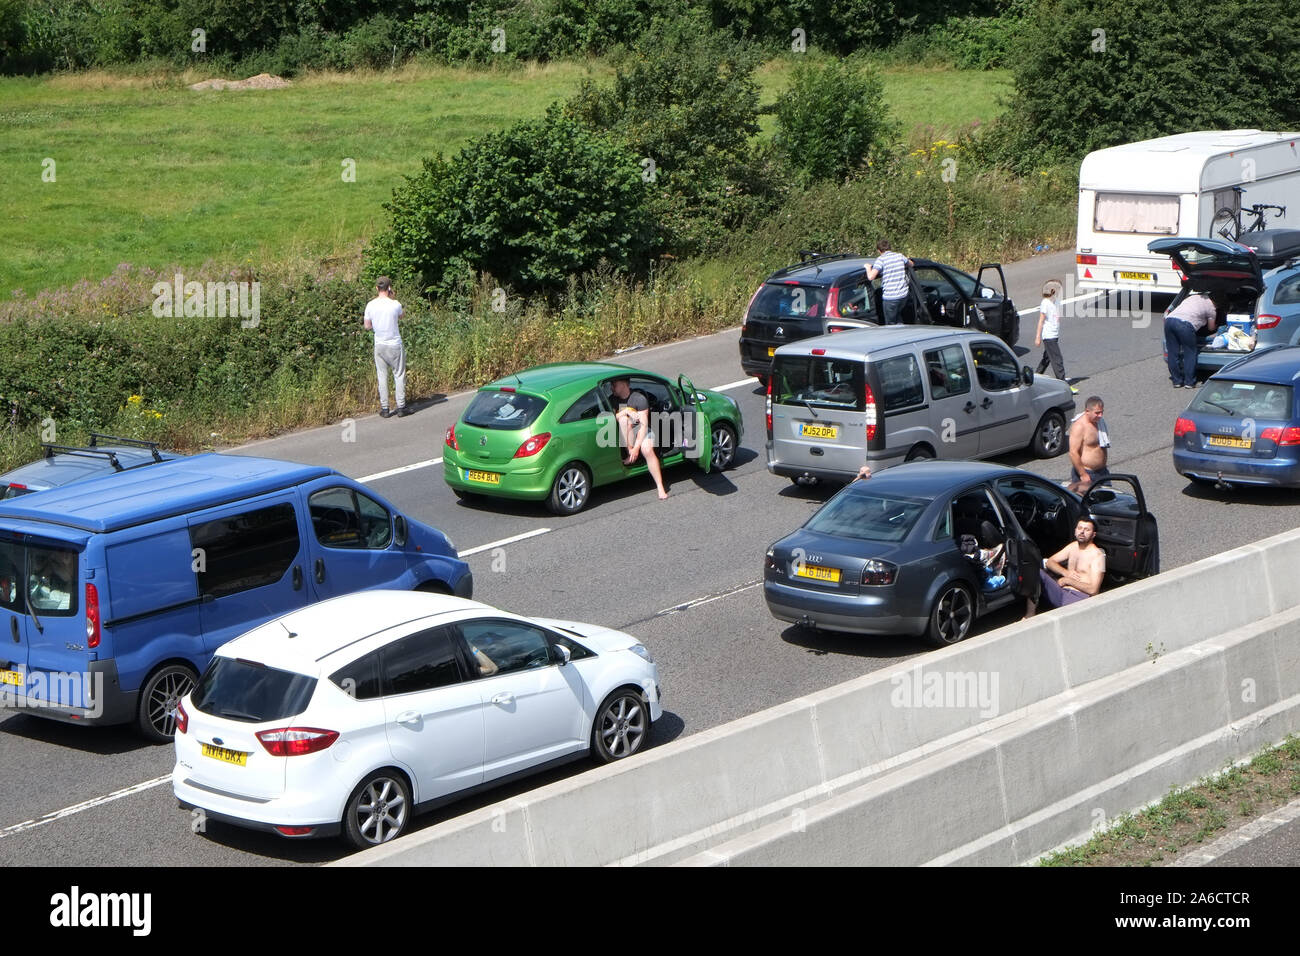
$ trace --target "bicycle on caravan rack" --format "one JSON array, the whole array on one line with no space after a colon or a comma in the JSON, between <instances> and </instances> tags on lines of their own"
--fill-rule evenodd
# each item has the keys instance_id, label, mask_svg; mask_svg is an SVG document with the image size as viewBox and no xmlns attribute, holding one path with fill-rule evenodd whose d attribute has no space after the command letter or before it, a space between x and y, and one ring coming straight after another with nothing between
<instances>
[{"instance_id":1,"label":"bicycle on caravan rack","mask_svg":"<svg viewBox=\"0 0 1300 956\"><path fill-rule=\"evenodd\" d=\"M1287 207L1270 204L1254 204L1244 211L1247 218L1254 217L1244 229L1242 221L1243 211L1238 204L1237 208L1225 207L1217 211L1211 224L1212 235L1216 235L1232 242L1238 242L1243 234L1265 230L1265 221L1269 210L1275 211L1275 218L1284 217ZM1241 187L1232 187L1239 197L1246 191Z\"/></svg>"}]
</instances>

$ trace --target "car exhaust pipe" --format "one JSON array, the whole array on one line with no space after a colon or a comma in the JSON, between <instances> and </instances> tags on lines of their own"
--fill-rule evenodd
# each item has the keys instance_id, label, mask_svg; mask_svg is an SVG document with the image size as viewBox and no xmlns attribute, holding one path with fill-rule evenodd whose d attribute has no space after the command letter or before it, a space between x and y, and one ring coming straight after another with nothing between
<instances>
[{"instance_id":1,"label":"car exhaust pipe","mask_svg":"<svg viewBox=\"0 0 1300 956\"><path fill-rule=\"evenodd\" d=\"M1219 472L1215 483L1214 488L1221 491L1231 490L1231 485L1223 479L1222 473Z\"/></svg>"}]
</instances>

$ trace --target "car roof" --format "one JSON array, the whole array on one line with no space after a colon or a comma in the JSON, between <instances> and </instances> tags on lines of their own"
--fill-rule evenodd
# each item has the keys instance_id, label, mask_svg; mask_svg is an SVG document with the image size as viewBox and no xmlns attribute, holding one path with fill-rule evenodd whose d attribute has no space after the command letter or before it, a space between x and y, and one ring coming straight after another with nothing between
<instances>
[{"instance_id":1,"label":"car roof","mask_svg":"<svg viewBox=\"0 0 1300 956\"><path fill-rule=\"evenodd\" d=\"M1300 346L1280 346L1251 353L1214 374L1212 378L1233 379L1273 384L1293 385L1300 376Z\"/></svg>"},{"instance_id":2,"label":"car roof","mask_svg":"<svg viewBox=\"0 0 1300 956\"><path fill-rule=\"evenodd\" d=\"M18 467L0 476L0 483L19 483L36 490L45 490L99 475L118 473L107 454L86 454L59 452ZM94 452L110 452L115 455L124 470L154 462L153 452L146 448L110 445L95 446ZM159 451L164 460L176 457L175 453Z\"/></svg>"},{"instance_id":3,"label":"car roof","mask_svg":"<svg viewBox=\"0 0 1300 956\"><path fill-rule=\"evenodd\" d=\"M59 525L95 532L108 532L167 517L189 513L281 490L314 479L338 473L329 468L262 458L211 453L185 457L122 473L110 474L42 492L39 496L23 496L0 503L0 521L10 518Z\"/></svg>"},{"instance_id":4,"label":"car roof","mask_svg":"<svg viewBox=\"0 0 1300 956\"><path fill-rule=\"evenodd\" d=\"M503 377L482 387L487 389L520 388L528 392L547 394L577 383L584 383L596 378L617 374L643 374L638 370L610 363L552 363L537 366Z\"/></svg>"},{"instance_id":5,"label":"car roof","mask_svg":"<svg viewBox=\"0 0 1300 956\"><path fill-rule=\"evenodd\" d=\"M850 487L863 493L893 494L906 497L925 498L937 497L966 485L1008 476L1036 478L1042 477L1020 469L977 461L950 461L930 460L903 464L886 469L864 481L851 483Z\"/></svg>"},{"instance_id":6,"label":"car roof","mask_svg":"<svg viewBox=\"0 0 1300 956\"><path fill-rule=\"evenodd\" d=\"M844 275L862 271L875 263L877 256L845 255L818 257L780 269L767 278L764 284L794 283L813 286L829 286ZM926 259L911 257L915 267L934 267L942 264Z\"/></svg>"},{"instance_id":7,"label":"car roof","mask_svg":"<svg viewBox=\"0 0 1300 956\"><path fill-rule=\"evenodd\" d=\"M929 343L957 338L981 338L997 340L992 333L939 326L898 325L894 326L876 326L827 334L801 340L779 347L776 355L804 354L813 348L823 348L829 357L858 357L900 346Z\"/></svg>"},{"instance_id":8,"label":"car roof","mask_svg":"<svg viewBox=\"0 0 1300 956\"><path fill-rule=\"evenodd\" d=\"M218 652L223 656L251 659L269 666L316 676L381 645L384 632L420 621L429 621L429 626L484 614L514 617L484 604L448 595L414 591L368 590L341 596L298 609L258 626L222 646Z\"/></svg>"}]
</instances>

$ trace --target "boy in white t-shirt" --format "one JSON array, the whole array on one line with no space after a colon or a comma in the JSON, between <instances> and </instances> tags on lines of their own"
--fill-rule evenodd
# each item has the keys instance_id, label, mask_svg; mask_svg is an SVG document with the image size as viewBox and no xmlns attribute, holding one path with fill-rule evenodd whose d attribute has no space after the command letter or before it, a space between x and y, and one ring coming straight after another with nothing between
<instances>
[{"instance_id":1,"label":"boy in white t-shirt","mask_svg":"<svg viewBox=\"0 0 1300 956\"><path fill-rule=\"evenodd\" d=\"M1059 344L1060 326L1060 310L1055 300L1060 290L1060 284L1055 280L1049 280L1043 287L1043 298L1040 304L1040 316L1036 332L1035 345L1044 348L1044 354L1037 367L1038 374L1044 373L1050 361L1055 377L1059 380L1068 381ZM1078 389L1071 384L1071 392L1077 395Z\"/></svg>"},{"instance_id":2,"label":"boy in white t-shirt","mask_svg":"<svg viewBox=\"0 0 1300 956\"><path fill-rule=\"evenodd\" d=\"M405 377L406 373L404 349L399 330L399 321L403 313L402 305L391 295L391 283L388 277L382 276L377 279L377 296L367 304L364 317L364 328L374 331L374 354L381 408L381 417L387 418L392 414L389 407L388 376L390 369L393 375L398 415L404 417L411 413L405 402Z\"/></svg>"}]
</instances>

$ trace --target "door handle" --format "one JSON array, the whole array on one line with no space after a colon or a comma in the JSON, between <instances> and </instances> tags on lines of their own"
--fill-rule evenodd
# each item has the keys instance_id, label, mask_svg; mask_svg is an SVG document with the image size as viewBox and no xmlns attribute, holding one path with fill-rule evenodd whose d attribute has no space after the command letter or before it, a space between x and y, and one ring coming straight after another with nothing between
<instances>
[{"instance_id":1,"label":"door handle","mask_svg":"<svg viewBox=\"0 0 1300 956\"><path fill-rule=\"evenodd\" d=\"M303 575L301 565L295 565L292 574L292 586L295 591L303 589Z\"/></svg>"},{"instance_id":2,"label":"door handle","mask_svg":"<svg viewBox=\"0 0 1300 956\"><path fill-rule=\"evenodd\" d=\"M315 581L319 584L324 582L326 575L324 560L318 557L315 561L314 568Z\"/></svg>"},{"instance_id":3,"label":"door handle","mask_svg":"<svg viewBox=\"0 0 1300 956\"><path fill-rule=\"evenodd\" d=\"M10 629L13 642L18 643L20 642L19 628L17 617L10 617Z\"/></svg>"},{"instance_id":4,"label":"door handle","mask_svg":"<svg viewBox=\"0 0 1300 956\"><path fill-rule=\"evenodd\" d=\"M971 413L975 410L976 406L973 402L969 401L963 406L963 410L967 413Z\"/></svg>"},{"instance_id":5,"label":"door handle","mask_svg":"<svg viewBox=\"0 0 1300 956\"><path fill-rule=\"evenodd\" d=\"M980 403L982 408L987 409L991 407L993 403L990 397L985 397L985 399Z\"/></svg>"},{"instance_id":6,"label":"door handle","mask_svg":"<svg viewBox=\"0 0 1300 956\"><path fill-rule=\"evenodd\" d=\"M512 694L503 692L496 695L491 698L491 703L502 706L507 706L514 703L515 698Z\"/></svg>"},{"instance_id":7,"label":"door handle","mask_svg":"<svg viewBox=\"0 0 1300 956\"><path fill-rule=\"evenodd\" d=\"M421 715L415 711L408 711L398 714L395 719L397 723L410 726L420 725L421 719Z\"/></svg>"}]
</instances>

